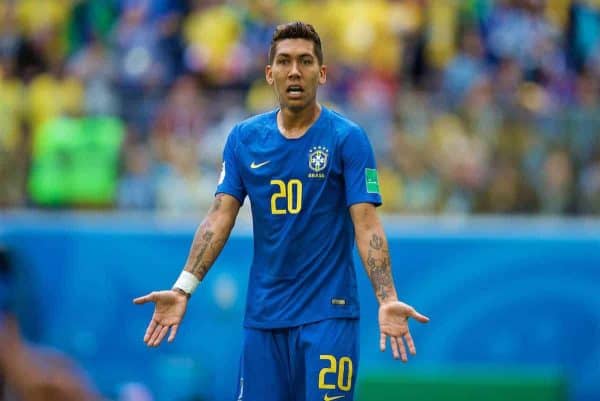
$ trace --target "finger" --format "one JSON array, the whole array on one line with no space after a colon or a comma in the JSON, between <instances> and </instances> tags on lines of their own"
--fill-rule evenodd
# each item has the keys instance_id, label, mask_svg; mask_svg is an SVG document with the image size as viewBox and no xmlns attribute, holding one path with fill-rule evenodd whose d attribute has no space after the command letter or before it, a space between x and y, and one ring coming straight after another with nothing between
<instances>
[{"instance_id":1,"label":"finger","mask_svg":"<svg viewBox=\"0 0 600 401\"><path fill-rule=\"evenodd\" d=\"M380 351L383 352L387 349L386 348L387 337L384 333L380 333Z\"/></svg>"},{"instance_id":2,"label":"finger","mask_svg":"<svg viewBox=\"0 0 600 401\"><path fill-rule=\"evenodd\" d=\"M169 343L173 341L175 338L178 328L178 324L173 324L175 325L171 326L170 337L169 335L168 341Z\"/></svg>"},{"instance_id":3,"label":"finger","mask_svg":"<svg viewBox=\"0 0 600 401\"><path fill-rule=\"evenodd\" d=\"M153 319L152 319L149 324L147 328L146 332L144 336L144 342L147 343L152 336L152 333L153 335L155 328L156 330L157 322Z\"/></svg>"},{"instance_id":4,"label":"finger","mask_svg":"<svg viewBox=\"0 0 600 401\"><path fill-rule=\"evenodd\" d=\"M429 318L427 316L423 315L416 311L417 310L412 309L410 316L414 318L416 320L422 323L426 323L429 322Z\"/></svg>"},{"instance_id":5,"label":"finger","mask_svg":"<svg viewBox=\"0 0 600 401\"><path fill-rule=\"evenodd\" d=\"M154 343L160 334L162 329L163 329L163 326L159 324L158 323L150 339L147 344L149 346L154 346Z\"/></svg>"},{"instance_id":6,"label":"finger","mask_svg":"<svg viewBox=\"0 0 600 401\"><path fill-rule=\"evenodd\" d=\"M395 341L395 337L391 336L390 337L390 343L392 350L392 352L394 359L399 359L400 355L399 354L397 342Z\"/></svg>"},{"instance_id":7,"label":"finger","mask_svg":"<svg viewBox=\"0 0 600 401\"><path fill-rule=\"evenodd\" d=\"M400 353L401 360L406 363L408 359L407 356L405 345L403 340L402 337L394 337L395 341L397 342Z\"/></svg>"},{"instance_id":8,"label":"finger","mask_svg":"<svg viewBox=\"0 0 600 401\"><path fill-rule=\"evenodd\" d=\"M404 337L408 346L409 350L412 355L416 355L416 348L410 332L407 332Z\"/></svg>"},{"instance_id":9,"label":"finger","mask_svg":"<svg viewBox=\"0 0 600 401\"><path fill-rule=\"evenodd\" d=\"M146 295L139 297L136 298L132 301L136 304L145 304L145 303L154 301L154 292L153 292Z\"/></svg>"},{"instance_id":10,"label":"finger","mask_svg":"<svg viewBox=\"0 0 600 401\"><path fill-rule=\"evenodd\" d=\"M167 334L169 330L169 326L163 326L163 327L160 332L159 335L155 341L153 345L156 346L158 346L162 341Z\"/></svg>"}]
</instances>

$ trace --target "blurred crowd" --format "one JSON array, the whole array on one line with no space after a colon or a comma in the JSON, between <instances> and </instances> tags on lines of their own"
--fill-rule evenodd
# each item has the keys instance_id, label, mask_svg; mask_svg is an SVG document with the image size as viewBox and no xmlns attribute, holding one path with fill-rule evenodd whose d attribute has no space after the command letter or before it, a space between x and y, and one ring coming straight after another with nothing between
<instances>
[{"instance_id":1,"label":"blurred crowd","mask_svg":"<svg viewBox=\"0 0 600 401\"><path fill-rule=\"evenodd\" d=\"M321 90L322 102L354 119L368 132L377 154L386 212L413 214L444 213L455 214L489 213L600 214L600 0L187 0L0 0L0 207L60 207L193 212L209 207L218 176L222 147L232 125L247 116L274 108L274 98L263 77L273 27L282 22L300 20L311 22L322 36L329 81ZM99 122L108 119L115 134L107 141L104 134L95 134ZM105 185L100 192L91 187L98 183ZM79 134L77 147L70 141Z\"/></svg>"}]
</instances>

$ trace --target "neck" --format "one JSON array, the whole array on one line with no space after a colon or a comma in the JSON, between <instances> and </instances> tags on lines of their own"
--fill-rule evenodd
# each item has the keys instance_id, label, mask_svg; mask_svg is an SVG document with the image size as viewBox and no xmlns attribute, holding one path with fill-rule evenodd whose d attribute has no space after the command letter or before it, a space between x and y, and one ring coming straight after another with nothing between
<instances>
[{"instance_id":1,"label":"neck","mask_svg":"<svg viewBox=\"0 0 600 401\"><path fill-rule=\"evenodd\" d=\"M321 105L316 102L315 103L301 110L297 111L292 110L289 108L282 108L277 115L277 122L280 130L283 135L288 138L296 138L301 137L318 118L321 112Z\"/></svg>"}]
</instances>

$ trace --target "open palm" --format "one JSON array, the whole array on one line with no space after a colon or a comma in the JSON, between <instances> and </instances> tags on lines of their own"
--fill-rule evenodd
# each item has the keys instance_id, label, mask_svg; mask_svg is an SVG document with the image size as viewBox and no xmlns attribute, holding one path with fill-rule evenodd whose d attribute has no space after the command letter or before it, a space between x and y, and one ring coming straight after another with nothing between
<instances>
[{"instance_id":1,"label":"open palm","mask_svg":"<svg viewBox=\"0 0 600 401\"><path fill-rule=\"evenodd\" d=\"M185 314L188 300L186 296L175 291L169 290L163 291L153 292L144 296L134 299L134 304L144 304L150 302L155 303L154 313L144 336L144 341L148 346L157 347L171 329L168 342L172 342L176 335L179 326Z\"/></svg>"},{"instance_id":2,"label":"open palm","mask_svg":"<svg viewBox=\"0 0 600 401\"><path fill-rule=\"evenodd\" d=\"M387 303L380 305L378 314L380 330L380 347L381 351L385 351L387 339L389 337L393 355L395 359L400 359L404 362L408 361L404 340L408 346L409 350L412 355L416 355L416 349L408 327L408 319L411 317L422 323L427 323L429 318L419 313L411 306L402 302L396 301Z\"/></svg>"}]
</instances>

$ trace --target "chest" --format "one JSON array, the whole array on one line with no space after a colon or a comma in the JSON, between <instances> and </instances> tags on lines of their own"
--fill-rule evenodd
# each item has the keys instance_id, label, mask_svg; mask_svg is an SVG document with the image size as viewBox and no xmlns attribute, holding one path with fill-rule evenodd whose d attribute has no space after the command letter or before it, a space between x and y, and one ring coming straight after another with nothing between
<instances>
[{"instance_id":1,"label":"chest","mask_svg":"<svg viewBox=\"0 0 600 401\"><path fill-rule=\"evenodd\" d=\"M252 143L246 146L240 157L241 175L250 198L270 196L274 193L282 193L284 188L296 190L301 187L303 195L315 194L337 190L341 184L341 173L342 167L340 157L335 139L323 136L294 141L268 141Z\"/></svg>"}]
</instances>

